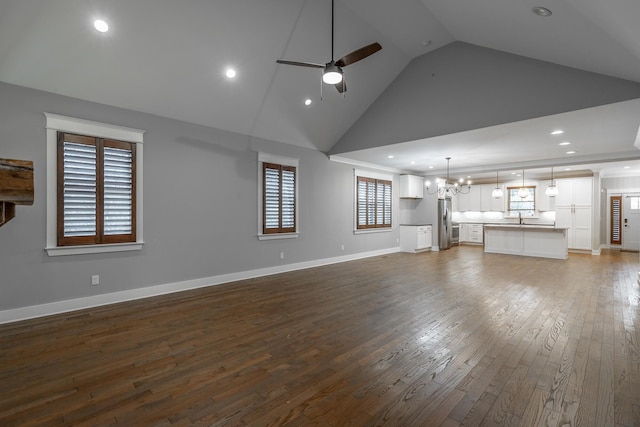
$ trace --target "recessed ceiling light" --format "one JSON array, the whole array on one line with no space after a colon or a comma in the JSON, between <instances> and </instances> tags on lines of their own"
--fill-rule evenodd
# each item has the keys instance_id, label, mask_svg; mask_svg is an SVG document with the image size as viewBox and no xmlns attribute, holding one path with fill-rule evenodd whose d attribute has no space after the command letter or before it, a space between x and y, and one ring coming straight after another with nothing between
<instances>
[{"instance_id":1,"label":"recessed ceiling light","mask_svg":"<svg viewBox=\"0 0 640 427\"><path fill-rule=\"evenodd\" d=\"M515 175L516 175L516 172L513 172L510 174Z\"/></svg>"},{"instance_id":2,"label":"recessed ceiling light","mask_svg":"<svg viewBox=\"0 0 640 427\"><path fill-rule=\"evenodd\" d=\"M564 141L558 144L561 146L566 146L571 144L572 143L568 141Z\"/></svg>"},{"instance_id":3,"label":"recessed ceiling light","mask_svg":"<svg viewBox=\"0 0 640 427\"><path fill-rule=\"evenodd\" d=\"M225 72L226 77L230 79L231 79L235 78L237 73L236 73L235 69L231 68L227 68Z\"/></svg>"},{"instance_id":4,"label":"recessed ceiling light","mask_svg":"<svg viewBox=\"0 0 640 427\"><path fill-rule=\"evenodd\" d=\"M411 162L409 163L413 165L417 163L415 161L411 161Z\"/></svg>"},{"instance_id":5,"label":"recessed ceiling light","mask_svg":"<svg viewBox=\"0 0 640 427\"><path fill-rule=\"evenodd\" d=\"M429 168L427 169L432 169L435 167L431 165L427 167Z\"/></svg>"},{"instance_id":6,"label":"recessed ceiling light","mask_svg":"<svg viewBox=\"0 0 640 427\"><path fill-rule=\"evenodd\" d=\"M547 8L539 6L537 6L532 8L533 13L534 13L539 16L543 17L547 17L552 15L552 12Z\"/></svg>"},{"instance_id":7,"label":"recessed ceiling light","mask_svg":"<svg viewBox=\"0 0 640 427\"><path fill-rule=\"evenodd\" d=\"M390 159L393 159L394 157L394 155L388 155L389 160Z\"/></svg>"},{"instance_id":8,"label":"recessed ceiling light","mask_svg":"<svg viewBox=\"0 0 640 427\"><path fill-rule=\"evenodd\" d=\"M304 104L305 106L309 106L311 105L313 101L309 98L307 98L306 100L305 98Z\"/></svg>"},{"instance_id":9,"label":"recessed ceiling light","mask_svg":"<svg viewBox=\"0 0 640 427\"><path fill-rule=\"evenodd\" d=\"M107 32L109 28L108 24L103 20L99 19L96 19L93 24L96 30L97 30L100 32Z\"/></svg>"},{"instance_id":10,"label":"recessed ceiling light","mask_svg":"<svg viewBox=\"0 0 640 427\"><path fill-rule=\"evenodd\" d=\"M551 132L551 135L556 135L563 134L564 132L563 130L557 129L559 130L555 130Z\"/></svg>"},{"instance_id":11,"label":"recessed ceiling light","mask_svg":"<svg viewBox=\"0 0 640 427\"><path fill-rule=\"evenodd\" d=\"M624 169L628 169L631 167L629 166L624 166Z\"/></svg>"},{"instance_id":12,"label":"recessed ceiling light","mask_svg":"<svg viewBox=\"0 0 640 427\"><path fill-rule=\"evenodd\" d=\"M571 168L566 168L563 170L567 171L571 171L573 169Z\"/></svg>"},{"instance_id":13,"label":"recessed ceiling light","mask_svg":"<svg viewBox=\"0 0 640 427\"><path fill-rule=\"evenodd\" d=\"M569 150L571 151L567 151L566 154L571 155L571 154L575 154L577 152L573 150Z\"/></svg>"}]
</instances>

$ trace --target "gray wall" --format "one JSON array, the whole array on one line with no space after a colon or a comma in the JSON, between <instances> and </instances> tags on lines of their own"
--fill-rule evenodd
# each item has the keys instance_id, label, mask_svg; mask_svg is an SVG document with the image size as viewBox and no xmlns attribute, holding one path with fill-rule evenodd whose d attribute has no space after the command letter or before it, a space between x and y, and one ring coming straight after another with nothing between
<instances>
[{"instance_id":1,"label":"gray wall","mask_svg":"<svg viewBox=\"0 0 640 427\"><path fill-rule=\"evenodd\" d=\"M329 152L335 154L508 123L632 99L640 97L640 84L571 68L460 42L455 42L414 59Z\"/></svg>"},{"instance_id":2,"label":"gray wall","mask_svg":"<svg viewBox=\"0 0 640 427\"><path fill-rule=\"evenodd\" d=\"M35 172L35 202L33 206L18 206L15 218L0 229L0 310L10 309L107 293L306 261L310 261L396 247L399 234L397 227L390 233L353 235L353 167L331 161L320 152L252 138L215 129L0 83L0 157L34 161ZM146 130L144 148L144 245L143 251L106 254L50 257L45 252L45 112ZM257 150L299 159L299 213L300 235L297 239L257 241L257 201L258 181ZM100 274L100 286L90 287L90 275ZM285 259L280 261L279 252L285 252Z\"/></svg>"}]
</instances>

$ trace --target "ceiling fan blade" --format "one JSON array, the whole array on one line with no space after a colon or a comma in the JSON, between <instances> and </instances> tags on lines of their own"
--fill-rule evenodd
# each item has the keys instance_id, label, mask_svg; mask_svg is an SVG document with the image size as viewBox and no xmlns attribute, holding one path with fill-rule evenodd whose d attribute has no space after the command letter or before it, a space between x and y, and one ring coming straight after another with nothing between
<instances>
[{"instance_id":1,"label":"ceiling fan blade","mask_svg":"<svg viewBox=\"0 0 640 427\"><path fill-rule=\"evenodd\" d=\"M352 64L365 58L373 54L382 49L382 46L377 42L369 45L356 50L344 56L340 59L335 62L336 66L343 67Z\"/></svg>"},{"instance_id":2,"label":"ceiling fan blade","mask_svg":"<svg viewBox=\"0 0 640 427\"><path fill-rule=\"evenodd\" d=\"M326 66L325 65L303 62L293 61L281 60L279 59L275 62L282 64L290 65L307 67L314 68L323 68Z\"/></svg>"},{"instance_id":3,"label":"ceiling fan blade","mask_svg":"<svg viewBox=\"0 0 640 427\"><path fill-rule=\"evenodd\" d=\"M345 79L344 81L344 77L339 83L335 84L335 86L339 93L343 93L346 92L347 89Z\"/></svg>"}]
</instances>

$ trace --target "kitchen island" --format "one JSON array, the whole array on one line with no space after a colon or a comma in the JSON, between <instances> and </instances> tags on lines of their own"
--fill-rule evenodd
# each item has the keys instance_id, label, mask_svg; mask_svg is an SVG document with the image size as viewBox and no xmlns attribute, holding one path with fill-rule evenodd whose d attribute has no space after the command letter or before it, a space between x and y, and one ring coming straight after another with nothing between
<instances>
[{"instance_id":1,"label":"kitchen island","mask_svg":"<svg viewBox=\"0 0 640 427\"><path fill-rule=\"evenodd\" d=\"M508 225L503 224L499 225L484 225L484 251L488 253L495 253L561 259L566 259L568 256L568 228L546 226L510 224Z\"/></svg>"}]
</instances>

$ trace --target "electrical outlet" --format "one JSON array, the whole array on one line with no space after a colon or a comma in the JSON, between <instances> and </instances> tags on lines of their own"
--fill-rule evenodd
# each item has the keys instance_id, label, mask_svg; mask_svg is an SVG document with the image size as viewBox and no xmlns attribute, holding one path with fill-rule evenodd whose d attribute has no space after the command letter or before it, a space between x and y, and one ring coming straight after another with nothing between
<instances>
[{"instance_id":1,"label":"electrical outlet","mask_svg":"<svg viewBox=\"0 0 640 427\"><path fill-rule=\"evenodd\" d=\"M344 251L345 250L345 246L343 245L341 245L341 251Z\"/></svg>"},{"instance_id":2,"label":"electrical outlet","mask_svg":"<svg viewBox=\"0 0 640 427\"><path fill-rule=\"evenodd\" d=\"M94 286L99 285L99 275L92 275L91 278L91 285Z\"/></svg>"},{"instance_id":3,"label":"electrical outlet","mask_svg":"<svg viewBox=\"0 0 640 427\"><path fill-rule=\"evenodd\" d=\"M284 259L284 252L281 252L280 255L280 259Z\"/></svg>"}]
</instances>

